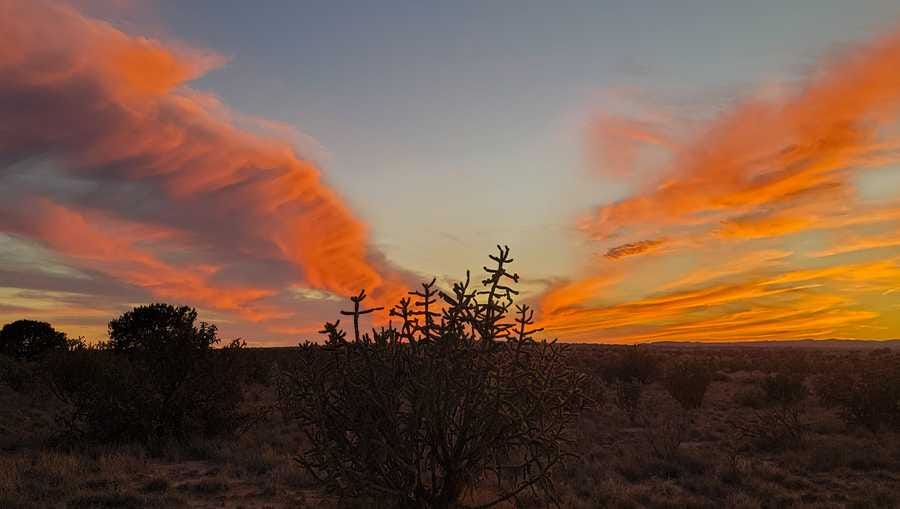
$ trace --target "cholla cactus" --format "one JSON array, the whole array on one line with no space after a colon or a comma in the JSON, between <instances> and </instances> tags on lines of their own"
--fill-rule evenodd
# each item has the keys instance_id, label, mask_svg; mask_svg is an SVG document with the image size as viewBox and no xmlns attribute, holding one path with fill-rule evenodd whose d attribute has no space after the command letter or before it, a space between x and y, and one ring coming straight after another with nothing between
<instances>
[{"instance_id":1,"label":"cholla cactus","mask_svg":"<svg viewBox=\"0 0 900 509\"><path fill-rule=\"evenodd\" d=\"M325 487L343 496L391 499L400 506L445 508L460 502L473 487L490 482L491 500L484 500L486 506L513 499L526 492L554 496L550 474L570 453L573 425L585 403L583 376L568 365L564 348L556 343L534 340L533 313L527 306L517 306L511 318L518 275L508 272L509 248L499 247L480 289L471 288L469 275L446 292L437 289L434 279L390 309L390 316L400 322L360 335L359 317L378 308L363 309L364 291L352 298L354 309L342 313L353 317L354 337L348 341L338 322L325 324L326 344L302 344L297 367L285 370L278 387L284 414L298 423L311 445L296 457L300 464Z\"/></svg>"}]
</instances>

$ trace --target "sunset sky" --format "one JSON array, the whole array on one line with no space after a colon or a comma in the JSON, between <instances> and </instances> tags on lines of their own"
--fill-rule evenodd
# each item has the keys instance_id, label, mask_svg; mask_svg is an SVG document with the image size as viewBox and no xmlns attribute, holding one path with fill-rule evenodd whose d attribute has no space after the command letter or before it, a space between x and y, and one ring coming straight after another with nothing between
<instances>
[{"instance_id":1,"label":"sunset sky","mask_svg":"<svg viewBox=\"0 0 900 509\"><path fill-rule=\"evenodd\" d=\"M194 306L227 337L242 336L254 345L292 344L313 337L324 320L334 319L346 296L366 287L375 304L390 304L420 280L436 276L443 286L481 266L498 242L511 246L525 301L534 303L550 337L587 342L900 337L900 3L895 0L719 2L357 2L113 0L0 0L0 324L24 317L48 321L71 335L102 340L109 319L137 304L160 301Z\"/></svg>"}]
</instances>

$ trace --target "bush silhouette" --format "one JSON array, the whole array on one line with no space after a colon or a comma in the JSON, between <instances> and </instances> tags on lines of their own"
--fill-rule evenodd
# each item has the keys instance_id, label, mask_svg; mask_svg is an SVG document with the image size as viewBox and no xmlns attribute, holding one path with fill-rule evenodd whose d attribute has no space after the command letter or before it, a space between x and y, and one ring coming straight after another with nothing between
<instances>
[{"instance_id":1,"label":"bush silhouette","mask_svg":"<svg viewBox=\"0 0 900 509\"><path fill-rule=\"evenodd\" d=\"M460 501L467 489L492 479L497 501L513 499L526 492L554 495L550 474L568 456L574 423L585 402L582 390L584 377L566 364L566 350L554 342L535 341L531 327L533 312L526 306L516 306L515 322L508 319L516 292L511 286L519 277L508 272L509 250L500 247L481 289L471 289L469 276L446 293L436 289L434 279L389 311L400 323L360 335L359 318L375 309L363 309L364 291L351 299L355 309L342 313L353 318L353 335L349 340L337 321L325 325L326 342L322 347L308 343L300 347L298 366L284 371L277 387L285 416L298 422L311 445L297 459L325 488L345 496L374 497L405 507L449 507Z\"/></svg>"},{"instance_id":2,"label":"bush silhouette","mask_svg":"<svg viewBox=\"0 0 900 509\"><path fill-rule=\"evenodd\" d=\"M660 363L658 358L645 347L635 345L626 348L610 361L600 366L600 373L604 380L611 385L613 392L613 402L617 407L628 415L629 420L635 423L641 400L644 386L651 383L657 379L660 373Z\"/></svg>"},{"instance_id":3,"label":"bush silhouette","mask_svg":"<svg viewBox=\"0 0 900 509\"><path fill-rule=\"evenodd\" d=\"M895 358L889 357L880 361L875 361L862 374L845 370L834 372L822 378L817 389L820 398L824 404L837 409L848 426L860 426L874 433L887 429L900 430L900 365Z\"/></svg>"},{"instance_id":4,"label":"bush silhouette","mask_svg":"<svg viewBox=\"0 0 900 509\"><path fill-rule=\"evenodd\" d=\"M51 359L50 371L55 392L71 409L64 419L72 431L96 439L153 443L166 438L184 439L194 435L208 435L234 429L239 423L238 406L242 398L243 371L234 353L244 344L237 341L216 351L211 347L219 342L215 325L195 324L197 314L194 309L163 304L136 307L109 323L110 342L90 348L82 348Z\"/></svg>"},{"instance_id":5,"label":"bush silhouette","mask_svg":"<svg viewBox=\"0 0 900 509\"><path fill-rule=\"evenodd\" d=\"M679 404L684 410L695 410L700 408L713 377L713 371L707 363L695 360L682 360L672 365L667 371L663 381L663 385L667 391Z\"/></svg>"},{"instance_id":6,"label":"bush silhouette","mask_svg":"<svg viewBox=\"0 0 900 509\"><path fill-rule=\"evenodd\" d=\"M67 350L68 346L66 335L54 329L49 323L31 320L20 320L4 325L0 333L0 354L8 356L19 360L32 361L39 359L49 353Z\"/></svg>"},{"instance_id":7,"label":"bush silhouette","mask_svg":"<svg viewBox=\"0 0 900 509\"><path fill-rule=\"evenodd\" d=\"M26 388L34 378L32 366L1 354L0 357L0 385L4 385L17 392L24 392Z\"/></svg>"},{"instance_id":8,"label":"bush silhouette","mask_svg":"<svg viewBox=\"0 0 900 509\"><path fill-rule=\"evenodd\" d=\"M802 374L780 372L771 375L761 381L761 387L766 402L771 404L786 405L791 405L796 404L805 399L809 393L804 383L804 378Z\"/></svg>"},{"instance_id":9,"label":"bush silhouette","mask_svg":"<svg viewBox=\"0 0 900 509\"><path fill-rule=\"evenodd\" d=\"M657 356L650 352L646 347L635 345L627 347L608 365L603 369L603 375L607 380L614 381L637 382L641 384L649 384L656 380L661 373L660 362Z\"/></svg>"},{"instance_id":10,"label":"bush silhouette","mask_svg":"<svg viewBox=\"0 0 900 509\"><path fill-rule=\"evenodd\" d=\"M186 306L177 307L167 304L155 303L134 308L109 323L109 348L115 351L143 357L147 356L166 357L186 352L204 351L219 341L216 327L203 322L196 326L197 311Z\"/></svg>"},{"instance_id":11,"label":"bush silhouette","mask_svg":"<svg viewBox=\"0 0 900 509\"><path fill-rule=\"evenodd\" d=\"M748 440L762 449L772 449L799 444L806 434L808 425L804 418L805 409L803 405L808 395L804 382L805 376L804 372L790 371L771 374L757 383L755 392L759 397L748 416L742 421L735 424L739 437Z\"/></svg>"}]
</instances>

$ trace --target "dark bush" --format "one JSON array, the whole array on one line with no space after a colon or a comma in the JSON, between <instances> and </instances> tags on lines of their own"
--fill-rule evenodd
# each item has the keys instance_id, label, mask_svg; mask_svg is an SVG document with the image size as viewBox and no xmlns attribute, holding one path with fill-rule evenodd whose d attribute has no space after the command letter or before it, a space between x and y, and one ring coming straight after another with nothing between
<instances>
[{"instance_id":1,"label":"dark bush","mask_svg":"<svg viewBox=\"0 0 900 509\"><path fill-rule=\"evenodd\" d=\"M632 422L636 422L637 415L644 386L652 382L658 378L660 371L660 362L657 356L653 354L645 347L635 345L626 347L609 361L600 365L598 369L602 378L611 386L613 393L613 402L619 409L626 413Z\"/></svg>"},{"instance_id":2,"label":"dark bush","mask_svg":"<svg viewBox=\"0 0 900 509\"><path fill-rule=\"evenodd\" d=\"M279 382L279 396L286 417L299 423L311 445L297 459L325 488L349 497L375 497L405 507L451 507L469 489L492 478L498 500L515 499L524 492L554 494L550 474L569 453L574 423L583 405L584 377L567 365L565 348L554 343L532 339L532 313L527 306L518 307L515 323L507 321L516 291L508 285L519 277L507 271L508 249L501 249L480 290L470 288L469 278L446 293L437 291L432 281L390 310L400 324L359 335L359 317L373 310L361 308L365 293L352 298L353 333L349 341L337 322L325 325L326 345L306 344L300 347L299 366L285 370Z\"/></svg>"},{"instance_id":3,"label":"dark bush","mask_svg":"<svg viewBox=\"0 0 900 509\"><path fill-rule=\"evenodd\" d=\"M17 392L22 392L33 378L32 368L27 364L5 355L0 355L0 385L4 385Z\"/></svg>"},{"instance_id":4,"label":"dark bush","mask_svg":"<svg viewBox=\"0 0 900 509\"><path fill-rule=\"evenodd\" d=\"M691 410L700 408L713 377L713 371L706 361L691 359L678 361L668 368L663 380L663 384L668 393L680 404L683 409Z\"/></svg>"},{"instance_id":5,"label":"dark bush","mask_svg":"<svg viewBox=\"0 0 900 509\"><path fill-rule=\"evenodd\" d=\"M846 370L836 371L821 378L817 390L819 397L826 406L837 408L844 421L850 426L861 426L874 433L886 429L900 430L900 360L896 357L881 357L877 362L873 359L872 364L862 373Z\"/></svg>"},{"instance_id":6,"label":"dark bush","mask_svg":"<svg viewBox=\"0 0 900 509\"><path fill-rule=\"evenodd\" d=\"M615 382L637 382L641 384L648 384L656 380L659 376L661 371L659 358L645 346L634 345L625 348L614 358L612 362L601 368L604 379Z\"/></svg>"},{"instance_id":7,"label":"dark bush","mask_svg":"<svg viewBox=\"0 0 900 509\"><path fill-rule=\"evenodd\" d=\"M750 441L756 446L765 449L775 449L800 444L807 432L808 424L804 418L805 409L804 404L808 394L804 381L805 375L801 372L778 372L759 381L752 390L758 399L746 406L752 407L751 413L735 425L741 437Z\"/></svg>"},{"instance_id":8,"label":"dark bush","mask_svg":"<svg viewBox=\"0 0 900 509\"><path fill-rule=\"evenodd\" d=\"M16 359L30 361L37 360L51 352L66 351L68 344L65 334L55 330L49 323L31 320L19 320L5 325L0 332L0 355L5 355Z\"/></svg>"},{"instance_id":9,"label":"dark bush","mask_svg":"<svg viewBox=\"0 0 900 509\"><path fill-rule=\"evenodd\" d=\"M115 319L109 323L109 349L143 357L152 356L163 358L184 352L191 353L208 349L219 341L216 327L205 322L196 325L197 313L195 309L185 306L176 307L168 304L156 303L145 306L139 306Z\"/></svg>"},{"instance_id":10,"label":"dark bush","mask_svg":"<svg viewBox=\"0 0 900 509\"><path fill-rule=\"evenodd\" d=\"M240 422L238 406L242 399L243 370L235 353L244 346L239 340L219 350L211 347L218 342L215 326L204 323L195 326L196 313L193 309L162 304L137 307L110 323L110 342L91 348L82 348L51 358L49 371L55 392L68 406L69 412L63 417L70 430L94 439L153 443L166 438L184 439L194 435L210 435L235 429Z\"/></svg>"},{"instance_id":11,"label":"dark bush","mask_svg":"<svg viewBox=\"0 0 900 509\"><path fill-rule=\"evenodd\" d=\"M804 378L802 374L780 372L771 375L761 381L760 386L766 402L771 404L786 405L796 404L805 399L809 393L804 383Z\"/></svg>"},{"instance_id":12,"label":"dark bush","mask_svg":"<svg viewBox=\"0 0 900 509\"><path fill-rule=\"evenodd\" d=\"M759 409L764 407L766 403L766 393L756 384L743 388L734 394L734 402L739 406L748 408Z\"/></svg>"},{"instance_id":13,"label":"dark bush","mask_svg":"<svg viewBox=\"0 0 900 509\"><path fill-rule=\"evenodd\" d=\"M613 391L612 401L618 409L625 412L631 422L636 422L638 409L639 411L643 389L643 384L637 381L631 380L620 380L612 382L611 386Z\"/></svg>"}]
</instances>

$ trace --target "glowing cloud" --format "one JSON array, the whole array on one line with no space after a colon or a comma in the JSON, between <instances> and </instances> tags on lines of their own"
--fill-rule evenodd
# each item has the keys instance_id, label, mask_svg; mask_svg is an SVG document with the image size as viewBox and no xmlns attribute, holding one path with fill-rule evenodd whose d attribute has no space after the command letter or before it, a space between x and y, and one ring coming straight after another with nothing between
<instances>
[{"instance_id":1,"label":"glowing cloud","mask_svg":"<svg viewBox=\"0 0 900 509\"><path fill-rule=\"evenodd\" d=\"M27 0L0 0L0 136L0 190L0 231L36 240L68 257L71 263L143 288L153 296L234 312L244 318L258 319L292 313L285 309L275 314L272 300L288 286L298 285L346 295L365 288L378 299L391 298L404 290L401 273L386 265L368 246L366 227L335 192L322 182L317 168L300 158L288 144L256 135L233 125L226 108L211 96L187 88L185 84L223 61L216 55L131 35L58 4Z\"/></svg>"},{"instance_id":2,"label":"glowing cloud","mask_svg":"<svg viewBox=\"0 0 900 509\"><path fill-rule=\"evenodd\" d=\"M641 241L633 242L613 247L608 250L604 256L609 259L616 259L643 254L657 250L664 244L664 240L643 240Z\"/></svg>"},{"instance_id":3,"label":"glowing cloud","mask_svg":"<svg viewBox=\"0 0 900 509\"><path fill-rule=\"evenodd\" d=\"M661 179L650 184L645 191L615 203L599 207L595 215L586 225L587 231L600 239L645 223L666 224L707 223L772 207L779 208L847 189L851 168L862 169L899 161L900 138L884 136L880 128L893 125L900 102L900 34L894 34L877 41L829 66L798 91L779 100L753 99L747 100L720 116L689 145L678 149L674 162Z\"/></svg>"},{"instance_id":4,"label":"glowing cloud","mask_svg":"<svg viewBox=\"0 0 900 509\"><path fill-rule=\"evenodd\" d=\"M640 341L659 339L715 340L870 335L891 305L884 297L899 285L900 273L895 259L900 245L894 232L899 218L896 204L866 203L857 191L858 178L874 169L900 164L900 35L898 31L828 61L801 86L778 97L754 97L739 101L692 135L678 134L686 143L673 142L677 137L653 131L642 123L608 122L592 129L596 145L609 155L610 173L636 162L639 145L665 145L672 157L660 171L634 173L638 176L654 175L628 197L599 207L579 224L583 232L597 243L616 242L587 277L547 291L541 300L542 326L566 339ZM597 276L615 270L620 276L620 285L593 286ZM652 257L634 256L660 248L658 241L646 240L650 236L677 239ZM862 262L841 257L877 250L883 258ZM843 232L847 228L879 228L878 234L862 235ZM827 238L837 239L834 245L824 250L818 247ZM875 334L891 334L885 327ZM603 305L597 301L607 291Z\"/></svg>"}]
</instances>

